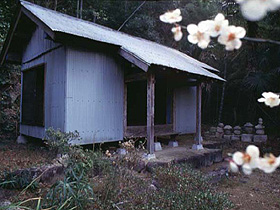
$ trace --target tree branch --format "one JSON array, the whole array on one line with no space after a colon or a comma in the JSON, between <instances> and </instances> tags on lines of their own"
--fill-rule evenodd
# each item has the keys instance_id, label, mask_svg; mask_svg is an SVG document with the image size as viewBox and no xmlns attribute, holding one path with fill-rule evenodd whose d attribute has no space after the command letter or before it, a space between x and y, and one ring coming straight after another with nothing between
<instances>
[{"instance_id":1,"label":"tree branch","mask_svg":"<svg viewBox=\"0 0 280 210\"><path fill-rule=\"evenodd\" d=\"M273 44L280 45L280 41L278 41L267 39L255 38L245 37L241 40L244 40L252 42L264 43L268 43Z\"/></svg>"}]
</instances>

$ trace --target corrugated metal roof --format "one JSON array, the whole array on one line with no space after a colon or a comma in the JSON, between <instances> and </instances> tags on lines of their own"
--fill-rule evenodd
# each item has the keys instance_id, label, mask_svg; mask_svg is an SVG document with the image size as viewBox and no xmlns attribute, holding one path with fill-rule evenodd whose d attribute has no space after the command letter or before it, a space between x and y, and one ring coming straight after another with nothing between
<instances>
[{"instance_id":1,"label":"corrugated metal roof","mask_svg":"<svg viewBox=\"0 0 280 210\"><path fill-rule=\"evenodd\" d=\"M142 60L149 65L157 65L164 66L188 72L190 73L208 77L219 80L224 80L215 74L208 71L206 69L217 71L217 70L210 66L194 59L179 51L159 44L157 43L140 38L131 36L127 34L87 21L83 20L48 9L25 1L21 1L21 5L38 18L54 32L60 32L77 36L105 43L113 44L121 47L121 48Z\"/></svg>"}]
</instances>

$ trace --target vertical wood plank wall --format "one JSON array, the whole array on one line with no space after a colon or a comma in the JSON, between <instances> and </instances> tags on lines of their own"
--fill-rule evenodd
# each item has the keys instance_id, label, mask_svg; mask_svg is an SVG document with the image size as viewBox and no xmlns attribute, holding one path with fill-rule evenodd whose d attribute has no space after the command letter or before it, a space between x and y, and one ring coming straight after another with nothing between
<instances>
[{"instance_id":1,"label":"vertical wood plank wall","mask_svg":"<svg viewBox=\"0 0 280 210\"><path fill-rule=\"evenodd\" d=\"M76 49L68 47L67 50L67 73L66 96L66 131L79 131L82 141L76 143L86 144L123 140L123 135L124 121L123 117L124 109L124 79L123 70L114 57L105 53Z\"/></svg>"}]
</instances>

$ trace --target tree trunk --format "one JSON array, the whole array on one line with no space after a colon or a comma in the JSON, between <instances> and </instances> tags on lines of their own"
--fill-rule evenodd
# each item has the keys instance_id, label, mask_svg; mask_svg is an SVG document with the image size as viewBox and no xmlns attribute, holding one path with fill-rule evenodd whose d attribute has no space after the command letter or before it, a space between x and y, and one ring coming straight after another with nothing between
<instances>
[{"instance_id":1,"label":"tree trunk","mask_svg":"<svg viewBox=\"0 0 280 210\"><path fill-rule=\"evenodd\" d=\"M54 3L54 9L56 12L57 8L57 2L58 4L57 0L55 0Z\"/></svg>"},{"instance_id":2,"label":"tree trunk","mask_svg":"<svg viewBox=\"0 0 280 210\"><path fill-rule=\"evenodd\" d=\"M76 17L79 18L79 7L80 3L79 5L79 0L77 0L77 4Z\"/></svg>"},{"instance_id":3,"label":"tree trunk","mask_svg":"<svg viewBox=\"0 0 280 210\"><path fill-rule=\"evenodd\" d=\"M82 12L83 14L83 0L80 0L80 17L78 18L82 19L83 15Z\"/></svg>"},{"instance_id":4,"label":"tree trunk","mask_svg":"<svg viewBox=\"0 0 280 210\"><path fill-rule=\"evenodd\" d=\"M219 124L221 121L223 112L224 98L225 94L226 82L223 83L221 98L219 111L218 122ZM227 52L225 56L224 71L224 79L226 79L227 73Z\"/></svg>"}]
</instances>

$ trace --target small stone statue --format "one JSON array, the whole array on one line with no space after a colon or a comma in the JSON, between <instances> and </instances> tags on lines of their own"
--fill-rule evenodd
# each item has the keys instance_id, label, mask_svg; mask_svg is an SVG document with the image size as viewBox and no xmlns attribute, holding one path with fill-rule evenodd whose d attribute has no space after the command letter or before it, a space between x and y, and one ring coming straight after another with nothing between
<instances>
[{"instance_id":1,"label":"small stone statue","mask_svg":"<svg viewBox=\"0 0 280 210\"><path fill-rule=\"evenodd\" d=\"M258 124L259 125L255 126L256 134L259 135L264 135L264 130L265 126L263 126L263 119L261 118L259 118Z\"/></svg>"},{"instance_id":2,"label":"small stone statue","mask_svg":"<svg viewBox=\"0 0 280 210\"><path fill-rule=\"evenodd\" d=\"M228 125L227 124L224 128L224 137L223 138L227 140L231 140L232 128L232 126Z\"/></svg>"},{"instance_id":3,"label":"small stone statue","mask_svg":"<svg viewBox=\"0 0 280 210\"><path fill-rule=\"evenodd\" d=\"M232 129L234 129L234 132L232 132L236 135L240 135L241 133L241 127L240 126L236 126Z\"/></svg>"},{"instance_id":4,"label":"small stone statue","mask_svg":"<svg viewBox=\"0 0 280 210\"><path fill-rule=\"evenodd\" d=\"M251 123L247 122L244 126L244 131L248 134L253 134L254 129L253 131L253 125Z\"/></svg>"},{"instance_id":5,"label":"small stone statue","mask_svg":"<svg viewBox=\"0 0 280 210\"><path fill-rule=\"evenodd\" d=\"M255 126L255 130L256 134L254 137L254 142L266 142L267 140L267 135L265 135L265 131L264 130L265 126L263 126L263 119L261 118L259 118L258 125Z\"/></svg>"},{"instance_id":6,"label":"small stone statue","mask_svg":"<svg viewBox=\"0 0 280 210\"><path fill-rule=\"evenodd\" d=\"M236 126L232 129L234 130L233 133L231 140L240 140L241 138L241 127L240 126Z\"/></svg>"},{"instance_id":7,"label":"small stone statue","mask_svg":"<svg viewBox=\"0 0 280 210\"><path fill-rule=\"evenodd\" d=\"M223 123L219 123L217 129L216 134L216 138L221 138L219 139L223 138L224 132L224 124Z\"/></svg>"},{"instance_id":8,"label":"small stone statue","mask_svg":"<svg viewBox=\"0 0 280 210\"><path fill-rule=\"evenodd\" d=\"M211 136L215 136L215 135L217 131L217 127L211 127L210 130L210 134Z\"/></svg>"},{"instance_id":9,"label":"small stone statue","mask_svg":"<svg viewBox=\"0 0 280 210\"><path fill-rule=\"evenodd\" d=\"M242 134L241 136L241 140L244 142L252 142L253 138L253 133L254 129L252 124L248 122L244 125L244 128L245 134Z\"/></svg>"}]
</instances>

